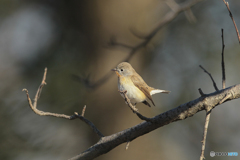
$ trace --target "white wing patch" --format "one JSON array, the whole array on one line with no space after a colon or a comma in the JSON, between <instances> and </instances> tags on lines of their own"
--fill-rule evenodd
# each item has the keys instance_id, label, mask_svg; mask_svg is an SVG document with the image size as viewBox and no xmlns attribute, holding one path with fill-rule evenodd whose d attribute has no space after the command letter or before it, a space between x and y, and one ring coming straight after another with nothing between
<instances>
[{"instance_id":1,"label":"white wing patch","mask_svg":"<svg viewBox=\"0 0 240 160\"><path fill-rule=\"evenodd\" d=\"M151 91L150 94L153 95L157 93L170 93L170 91L157 89L155 89Z\"/></svg>"}]
</instances>

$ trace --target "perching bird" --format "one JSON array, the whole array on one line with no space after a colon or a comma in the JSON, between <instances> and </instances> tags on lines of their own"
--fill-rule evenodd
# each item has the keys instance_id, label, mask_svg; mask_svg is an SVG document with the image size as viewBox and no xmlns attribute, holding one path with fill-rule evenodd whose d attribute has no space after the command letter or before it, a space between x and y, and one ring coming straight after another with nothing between
<instances>
[{"instance_id":1,"label":"perching bird","mask_svg":"<svg viewBox=\"0 0 240 160\"><path fill-rule=\"evenodd\" d=\"M152 106L147 102L147 99L149 99L152 103L155 107L155 105L152 99L152 95L158 93L170 93L170 91L157 89L151 87L147 85L140 75L136 72L130 64L126 62L122 62L115 68L111 70L114 71L115 71L118 77L118 87L119 91L127 91L126 94L132 104L135 105L141 102L150 107Z\"/></svg>"}]
</instances>

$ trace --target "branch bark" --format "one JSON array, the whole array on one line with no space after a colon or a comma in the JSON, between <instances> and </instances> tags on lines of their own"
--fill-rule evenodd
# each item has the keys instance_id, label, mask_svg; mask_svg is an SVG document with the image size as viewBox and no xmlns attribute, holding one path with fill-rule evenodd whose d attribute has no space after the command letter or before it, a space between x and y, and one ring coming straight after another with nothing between
<instances>
[{"instance_id":1,"label":"branch bark","mask_svg":"<svg viewBox=\"0 0 240 160\"><path fill-rule=\"evenodd\" d=\"M204 154L206 142L207 132L210 119L211 113L212 110L208 111L206 109L206 116L204 128L204 131L202 143L202 147L201 151L200 160L201 160L205 159Z\"/></svg>"},{"instance_id":2,"label":"branch bark","mask_svg":"<svg viewBox=\"0 0 240 160\"><path fill-rule=\"evenodd\" d=\"M206 94L194 100L181 105L173 109L156 116L152 118L151 122L146 121L120 132L101 138L100 141L95 144L85 151L74 157L69 160L90 160L108 152L119 145L133 140L156 129L168 124L194 116L197 113L206 109L207 108L211 110L217 106L227 101L240 98L240 84L226 88L222 90L217 91L210 94Z\"/></svg>"},{"instance_id":3,"label":"branch bark","mask_svg":"<svg viewBox=\"0 0 240 160\"><path fill-rule=\"evenodd\" d=\"M233 22L236 32L238 39L240 45L240 35L236 24L231 11L229 7L229 3L224 0L223 1L225 4L229 12L229 16L230 16Z\"/></svg>"}]
</instances>

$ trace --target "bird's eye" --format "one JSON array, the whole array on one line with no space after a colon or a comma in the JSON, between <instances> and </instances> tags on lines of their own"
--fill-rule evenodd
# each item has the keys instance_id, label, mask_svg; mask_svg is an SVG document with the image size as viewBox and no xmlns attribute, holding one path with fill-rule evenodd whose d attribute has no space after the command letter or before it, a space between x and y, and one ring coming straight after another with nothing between
<instances>
[{"instance_id":1,"label":"bird's eye","mask_svg":"<svg viewBox=\"0 0 240 160\"><path fill-rule=\"evenodd\" d=\"M123 69L120 70L123 71Z\"/></svg>"}]
</instances>

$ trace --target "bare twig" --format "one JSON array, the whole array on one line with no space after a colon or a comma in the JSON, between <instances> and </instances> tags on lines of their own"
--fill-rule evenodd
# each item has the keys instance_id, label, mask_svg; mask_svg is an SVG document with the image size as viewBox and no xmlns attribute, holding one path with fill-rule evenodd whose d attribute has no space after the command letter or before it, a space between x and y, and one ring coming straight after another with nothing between
<instances>
[{"instance_id":1,"label":"bare twig","mask_svg":"<svg viewBox=\"0 0 240 160\"><path fill-rule=\"evenodd\" d=\"M220 102L224 103L224 102L235 99L240 98L240 84L209 94L207 94L203 97L200 97L196 99L181 105L175 108L165 112L152 118L152 120L155 122L153 123L145 121L137 125L120 132L101 138L100 141L95 144L85 151L70 159L73 160L88 160L93 159L99 156L108 152L113 149L119 145L133 140L158 128L162 127L171 123L188 118L193 116L197 113L208 108L208 110L211 110L220 104Z\"/></svg>"},{"instance_id":2,"label":"bare twig","mask_svg":"<svg viewBox=\"0 0 240 160\"><path fill-rule=\"evenodd\" d=\"M189 0L189 1L181 3L181 4L174 5L174 7L170 7L173 9L165 15L155 28L149 34L143 35L135 35L140 38L145 39L143 43L142 41L143 45L144 43L143 47L147 46L145 44L146 43L148 44L151 39L156 35L161 28L167 24L168 24L178 16L179 14L180 13L186 10L187 10L196 4L202 1L203 0ZM174 4L174 2L172 1L173 3L170 4ZM146 41L148 42L145 42Z\"/></svg>"},{"instance_id":3,"label":"bare twig","mask_svg":"<svg viewBox=\"0 0 240 160\"><path fill-rule=\"evenodd\" d=\"M180 5L173 0L166 0L165 3L170 7L172 11L177 11L179 9Z\"/></svg>"},{"instance_id":4,"label":"bare twig","mask_svg":"<svg viewBox=\"0 0 240 160\"><path fill-rule=\"evenodd\" d=\"M45 68L43 78L38 90L38 92L35 97L35 101L37 101L40 97L40 96L43 86L47 84L45 81L46 79L47 72L47 68ZM35 107L36 107L36 106L35 105Z\"/></svg>"},{"instance_id":5,"label":"bare twig","mask_svg":"<svg viewBox=\"0 0 240 160\"><path fill-rule=\"evenodd\" d=\"M239 43L240 43L240 35L236 24L230 9L229 7L229 3L224 0L223 1L225 4L229 12L229 16L230 16L233 22L237 35Z\"/></svg>"},{"instance_id":6,"label":"bare twig","mask_svg":"<svg viewBox=\"0 0 240 160\"><path fill-rule=\"evenodd\" d=\"M205 159L204 154L206 142L207 132L210 119L211 111L212 110L207 111L209 110L206 110L206 116L204 128L204 131L202 143L202 147L201 151L200 160L201 160Z\"/></svg>"},{"instance_id":7,"label":"bare twig","mask_svg":"<svg viewBox=\"0 0 240 160\"><path fill-rule=\"evenodd\" d=\"M76 112L74 114L81 120L85 122L86 124L90 126L93 131L101 138L105 136L97 129L93 123L81 115ZM85 105L85 109L84 107L82 113L85 112L86 107Z\"/></svg>"},{"instance_id":8,"label":"bare twig","mask_svg":"<svg viewBox=\"0 0 240 160\"><path fill-rule=\"evenodd\" d=\"M86 109L86 105L85 105L82 111L82 112L81 116L84 117L85 111Z\"/></svg>"},{"instance_id":9,"label":"bare twig","mask_svg":"<svg viewBox=\"0 0 240 160\"><path fill-rule=\"evenodd\" d=\"M132 104L126 94L127 93L126 89L125 91L119 91L121 95L122 94L124 97L125 101L130 108L133 112L133 113L137 114L137 115L141 120L150 121L151 123L152 119L150 118L148 118L144 116L139 113L137 108L134 106Z\"/></svg>"},{"instance_id":10,"label":"bare twig","mask_svg":"<svg viewBox=\"0 0 240 160\"><path fill-rule=\"evenodd\" d=\"M122 47L127 49L131 49L130 50L134 48L134 46L131 46L123 43L117 42L115 37L113 37L110 39L110 43L109 41L108 46L117 46Z\"/></svg>"},{"instance_id":11,"label":"bare twig","mask_svg":"<svg viewBox=\"0 0 240 160\"><path fill-rule=\"evenodd\" d=\"M23 89L23 91L25 91L30 108L34 111L35 114L42 116L51 116L55 117L68 119L71 120L78 118L83 121L90 126L95 133L100 137L104 137L102 133L98 130L92 122L85 118L83 116L85 112L86 107L85 105L82 112L82 116L75 112L75 114L71 116L66 115L62 114L53 113L41 111L37 109L37 101L40 96L41 91L44 85L46 85L46 81L47 69L46 67L45 69L42 81L37 91L35 96L34 103L32 103L27 89Z\"/></svg>"},{"instance_id":12,"label":"bare twig","mask_svg":"<svg viewBox=\"0 0 240 160\"><path fill-rule=\"evenodd\" d=\"M130 141L128 141L126 145L125 149L128 150L130 143Z\"/></svg>"},{"instance_id":13,"label":"bare twig","mask_svg":"<svg viewBox=\"0 0 240 160\"><path fill-rule=\"evenodd\" d=\"M210 119L210 117L212 109L206 108L206 116L204 128L204 131L202 143L202 148L201 152L200 159L201 160L205 159L204 154L206 142L207 132ZM223 29L221 29L222 35L221 33L222 41L222 59L221 63L222 69L222 87L224 90L226 85L225 83L226 79L225 75L225 71L224 56L224 47L225 49L224 38ZM219 103L219 104L223 104L221 103L227 100L231 97L231 94L229 93L227 93ZM201 66L200 66L211 78L213 82L215 89L218 91L216 84L213 79L210 73L209 73Z\"/></svg>"},{"instance_id":14,"label":"bare twig","mask_svg":"<svg viewBox=\"0 0 240 160\"><path fill-rule=\"evenodd\" d=\"M211 110L208 109L210 108L205 108L206 110L206 114L207 112L206 116L204 128L203 138L202 143L202 147L201 151L200 160L201 160L205 159L204 155L206 140L208 125L210 120ZM203 71L209 75L213 83L213 85L216 91L219 91L215 82L210 73L206 70L200 65L199 67L202 69L203 69ZM205 96L200 88L199 87L199 91L201 95L201 96Z\"/></svg>"},{"instance_id":15,"label":"bare twig","mask_svg":"<svg viewBox=\"0 0 240 160\"><path fill-rule=\"evenodd\" d=\"M74 80L81 82L79 83L84 83L86 87L90 88L91 89L96 89L103 84L108 81L111 76L112 76L112 72L110 72L108 73L100 79L98 81L94 82L92 82L89 78L89 76L83 76L73 75L71 76L75 79Z\"/></svg>"},{"instance_id":16,"label":"bare twig","mask_svg":"<svg viewBox=\"0 0 240 160\"><path fill-rule=\"evenodd\" d=\"M226 81L225 70L224 55L224 50L225 46L224 41L224 33L223 35L224 30L222 29L221 28L222 36L221 34L222 40L222 60L221 64L222 68L222 89L225 89L226 87Z\"/></svg>"},{"instance_id":17,"label":"bare twig","mask_svg":"<svg viewBox=\"0 0 240 160\"><path fill-rule=\"evenodd\" d=\"M173 8L171 8L173 9L164 16L166 17L161 18L161 21L157 24L155 28L147 34L142 34L137 31L134 29L130 28L130 30L132 33L132 34L141 39L143 39L143 41L138 44L134 46L132 46L122 43L117 42L115 38L111 38L109 44L112 46L118 46L123 47L130 50L128 56L119 62L128 62L138 51L147 46L154 36L158 33L161 28L168 24L174 19L182 12L190 9L191 7L200 2L204 0L190 0L174 6L178 6ZM109 80L109 79L113 74L109 72L104 76L95 82L91 82L87 77L73 76L76 78L80 81L84 83L87 87L94 89L98 88L100 86Z\"/></svg>"},{"instance_id":18,"label":"bare twig","mask_svg":"<svg viewBox=\"0 0 240 160\"><path fill-rule=\"evenodd\" d=\"M190 23L196 23L197 21L197 19L194 15L191 9L191 8L188 9L184 11L186 17Z\"/></svg>"},{"instance_id":19,"label":"bare twig","mask_svg":"<svg viewBox=\"0 0 240 160\"><path fill-rule=\"evenodd\" d=\"M216 91L220 91L219 90L213 78L209 72L200 65L199 66L203 71L209 75L213 83L213 85Z\"/></svg>"},{"instance_id":20,"label":"bare twig","mask_svg":"<svg viewBox=\"0 0 240 160\"><path fill-rule=\"evenodd\" d=\"M201 96L204 97L205 95L201 89L200 87L198 90Z\"/></svg>"}]
</instances>

